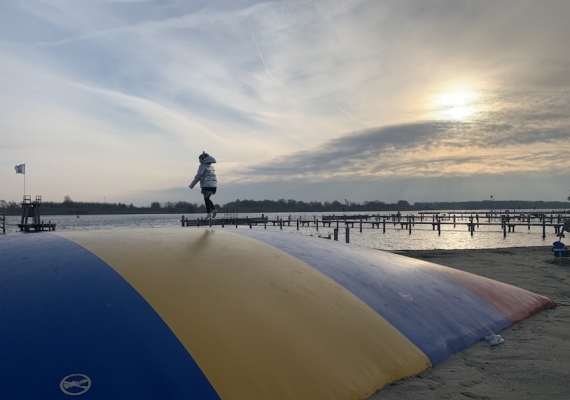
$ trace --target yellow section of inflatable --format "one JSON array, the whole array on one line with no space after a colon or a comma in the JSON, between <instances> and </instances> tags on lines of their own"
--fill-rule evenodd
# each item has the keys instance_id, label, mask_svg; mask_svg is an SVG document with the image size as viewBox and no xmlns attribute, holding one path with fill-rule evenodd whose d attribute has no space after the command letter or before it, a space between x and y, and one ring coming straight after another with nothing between
<instances>
[{"instance_id":1,"label":"yellow section of inflatable","mask_svg":"<svg viewBox=\"0 0 570 400\"><path fill-rule=\"evenodd\" d=\"M301 261L273 247L243 236L216 229L167 229L83 231L59 233L88 249L112 267L142 295L169 326L197 363L223 400L334 399L363 399L387 383L421 372L430 366L427 357L386 321L360 300L335 282Z\"/></svg>"}]
</instances>

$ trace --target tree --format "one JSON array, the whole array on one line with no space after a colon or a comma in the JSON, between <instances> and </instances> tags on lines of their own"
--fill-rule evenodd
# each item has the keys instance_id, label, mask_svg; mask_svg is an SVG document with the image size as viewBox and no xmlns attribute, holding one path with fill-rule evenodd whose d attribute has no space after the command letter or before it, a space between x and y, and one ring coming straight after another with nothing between
<instances>
[{"instance_id":1,"label":"tree","mask_svg":"<svg viewBox=\"0 0 570 400\"><path fill-rule=\"evenodd\" d=\"M407 201L403 200L399 200L397 203L397 204L399 208L408 209L410 208L410 204Z\"/></svg>"},{"instance_id":2,"label":"tree","mask_svg":"<svg viewBox=\"0 0 570 400\"><path fill-rule=\"evenodd\" d=\"M67 196L64 196L64 201L62 202L67 203L73 202L72 201L69 195L65 195Z\"/></svg>"},{"instance_id":3,"label":"tree","mask_svg":"<svg viewBox=\"0 0 570 400\"><path fill-rule=\"evenodd\" d=\"M150 208L153 209L160 209L161 207L160 203L158 202L152 202Z\"/></svg>"}]
</instances>

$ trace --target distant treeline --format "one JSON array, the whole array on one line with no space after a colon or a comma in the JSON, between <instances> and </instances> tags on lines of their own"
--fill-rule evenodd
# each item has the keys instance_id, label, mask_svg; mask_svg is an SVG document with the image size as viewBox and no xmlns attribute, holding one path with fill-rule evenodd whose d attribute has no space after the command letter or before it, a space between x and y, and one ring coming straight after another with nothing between
<instances>
[{"instance_id":1,"label":"distant treeline","mask_svg":"<svg viewBox=\"0 0 570 400\"><path fill-rule=\"evenodd\" d=\"M359 202L351 202L327 201L323 202L313 201L308 202L292 200L238 200L222 205L216 204L219 213L259 213L282 212L324 212L337 213L345 211L352 212L387 211L457 210L491 210L516 210L520 209L541 210L569 210L570 206L569 202L545 201L519 201L515 200L503 201L493 201L489 200L460 202L418 202L411 204L404 200L400 200L396 203L386 203L378 200ZM205 209L204 205L182 201L176 202L152 202L150 206L144 207L137 207L132 204L114 203L77 202L67 198L62 202L43 202L41 206L41 215L84 214L157 214L161 213L181 214L204 213ZM21 211L21 204L11 201L0 200L0 209L6 209L9 215L19 215Z\"/></svg>"},{"instance_id":2,"label":"distant treeline","mask_svg":"<svg viewBox=\"0 0 570 400\"><path fill-rule=\"evenodd\" d=\"M42 202L40 210L42 215L74 215L97 214L155 214L162 213L166 214L171 213L185 213L187 214L205 212L204 204L199 206L194 203L190 203L182 201L178 202L167 202L163 203L155 202L151 203L150 207L137 207L132 204L115 203L78 202L70 200L67 200L61 203L55 202ZM22 211L21 203L17 203L12 201L8 202L0 199L0 209L6 209L8 215L19 215Z\"/></svg>"},{"instance_id":3,"label":"distant treeline","mask_svg":"<svg viewBox=\"0 0 570 400\"><path fill-rule=\"evenodd\" d=\"M418 202L411 204L403 199L395 203L386 203L378 200L359 202L352 202L326 201L322 203L317 201L305 202L301 201L280 199L276 201L270 200L238 200L228 203L223 207L232 212L254 213L259 212L327 212L336 213L345 211L354 212L381 211L400 211L457 210L490 210L491 206L495 210L516 210L520 209L541 210L570 210L570 203L566 202L544 201L498 201L494 200L491 205L491 200L460 202Z\"/></svg>"}]
</instances>

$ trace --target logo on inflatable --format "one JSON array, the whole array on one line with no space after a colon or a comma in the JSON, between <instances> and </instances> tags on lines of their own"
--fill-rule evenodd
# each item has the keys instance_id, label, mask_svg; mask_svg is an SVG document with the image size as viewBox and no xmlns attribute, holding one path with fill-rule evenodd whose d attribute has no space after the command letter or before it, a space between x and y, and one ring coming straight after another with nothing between
<instances>
[{"instance_id":1,"label":"logo on inflatable","mask_svg":"<svg viewBox=\"0 0 570 400\"><path fill-rule=\"evenodd\" d=\"M62 379L60 383L60 388L65 394L74 396L84 394L91 386L91 379L87 376L83 374L70 374Z\"/></svg>"},{"instance_id":2,"label":"logo on inflatable","mask_svg":"<svg viewBox=\"0 0 570 400\"><path fill-rule=\"evenodd\" d=\"M411 301L413 301L413 297L411 295L404 292L399 292L399 295L406 300Z\"/></svg>"}]
</instances>

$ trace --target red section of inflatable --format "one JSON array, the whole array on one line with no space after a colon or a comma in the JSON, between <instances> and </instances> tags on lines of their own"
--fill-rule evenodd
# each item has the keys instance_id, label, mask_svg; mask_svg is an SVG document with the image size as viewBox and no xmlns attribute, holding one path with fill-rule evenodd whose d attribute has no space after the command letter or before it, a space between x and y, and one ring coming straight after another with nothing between
<instances>
[{"instance_id":1,"label":"red section of inflatable","mask_svg":"<svg viewBox=\"0 0 570 400\"><path fill-rule=\"evenodd\" d=\"M479 296L492 305L508 317L514 324L519 322L546 309L556 307L556 303L548 298L508 284L478 276L475 280L473 275L463 271L427 262L425 264L432 269L463 286Z\"/></svg>"}]
</instances>

